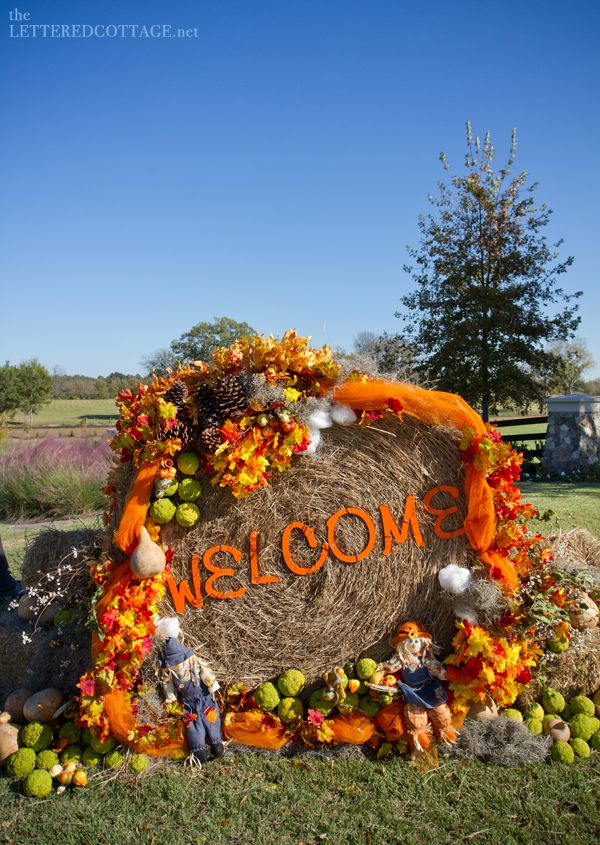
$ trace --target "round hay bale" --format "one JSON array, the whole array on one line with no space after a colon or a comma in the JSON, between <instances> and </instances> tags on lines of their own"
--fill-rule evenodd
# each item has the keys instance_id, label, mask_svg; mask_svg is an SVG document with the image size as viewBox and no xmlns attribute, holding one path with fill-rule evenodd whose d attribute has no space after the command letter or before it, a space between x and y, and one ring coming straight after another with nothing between
<instances>
[{"instance_id":1,"label":"round hay bale","mask_svg":"<svg viewBox=\"0 0 600 845\"><path fill-rule=\"evenodd\" d=\"M317 456L296 460L288 471L273 479L273 487L236 502L229 492L205 484L200 502L201 519L197 526L186 531L171 523L162 530L161 542L176 553L170 567L176 584L185 578L192 586L191 557L197 554L204 593L202 608L186 606L181 620L184 639L200 648L222 681L242 681L251 686L292 666L301 669L312 683L329 667L363 653L378 659L390 652L389 637L397 625L410 617L422 621L440 646L447 646L454 630L453 617L442 597L436 573L450 562L466 564L469 553L465 535L443 540L434 533L435 516L423 508L424 493L440 485L457 488L457 500L443 492L435 506L459 508L442 523L446 531L461 527L465 514L462 468L454 430L424 425L407 417L402 423L392 418L365 429L335 426L325 432ZM318 571L302 576L292 573L282 558L282 534L287 524L300 521L314 530L319 547L326 538L326 522L336 511L347 508L360 508L372 518L376 533L373 550L357 563L341 562L330 555ZM403 543L393 542L390 554L383 555L384 541L379 507L386 504L400 527L408 496L413 496L424 545L417 545L412 529ZM361 554L370 536L361 517L347 514L339 517L334 538L343 554ZM234 568L235 574L214 579L212 587L223 592L244 592L236 598L219 599L206 595L208 573L202 565L205 549L220 545L237 548L242 555L239 563L223 550L212 557L213 565ZM297 567L311 567L319 556L319 548L310 549L301 531L291 531L290 552ZM259 532L259 574L276 576L277 583L251 583L248 542L252 531ZM171 599L161 609L162 616L175 612Z\"/></svg>"},{"instance_id":2,"label":"round hay bale","mask_svg":"<svg viewBox=\"0 0 600 845\"><path fill-rule=\"evenodd\" d=\"M598 570L593 573L596 580L600 582L600 541L591 532L583 528L576 528L569 531L550 535L549 541L554 550L556 563L561 566L571 562Z\"/></svg>"},{"instance_id":3,"label":"round hay bale","mask_svg":"<svg viewBox=\"0 0 600 845\"><path fill-rule=\"evenodd\" d=\"M19 618L19 614L5 607L0 610L0 697L20 687L25 687L33 691L50 686L59 686L63 692L70 692L91 662L89 634L85 631L75 633L72 629L62 636L56 629L44 627L51 623L51 617L44 613L40 619L37 613L32 615L32 625ZM79 560L95 553L103 539L103 532L99 529L80 529L61 531L52 528L40 531L28 547L23 566L22 581L37 594L36 604L43 608L45 591L59 588L65 600L88 587L89 578L86 566L80 567L75 578L67 573L47 584L46 576L56 570L63 561L73 561L72 550L77 548ZM25 597L27 604L31 604L30 597Z\"/></svg>"},{"instance_id":4,"label":"round hay bale","mask_svg":"<svg viewBox=\"0 0 600 845\"><path fill-rule=\"evenodd\" d=\"M41 577L57 567L62 562L72 558L73 549L77 549L79 555L83 554L92 556L102 540L104 531L100 528L79 528L66 531L62 531L56 528L49 528L39 532L28 545L22 567L21 577L24 584L29 587L37 585Z\"/></svg>"}]
</instances>

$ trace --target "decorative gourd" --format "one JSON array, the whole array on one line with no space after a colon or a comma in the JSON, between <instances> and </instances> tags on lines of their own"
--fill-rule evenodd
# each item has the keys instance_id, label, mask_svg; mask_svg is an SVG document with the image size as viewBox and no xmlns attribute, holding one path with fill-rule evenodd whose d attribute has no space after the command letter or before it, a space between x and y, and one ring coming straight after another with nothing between
<instances>
[{"instance_id":1,"label":"decorative gourd","mask_svg":"<svg viewBox=\"0 0 600 845\"><path fill-rule=\"evenodd\" d=\"M24 718L28 721L39 721L46 722L51 720L56 710L60 707L63 702L63 696L61 692L54 688L47 688L31 696L25 703L23 709Z\"/></svg>"},{"instance_id":2,"label":"decorative gourd","mask_svg":"<svg viewBox=\"0 0 600 845\"><path fill-rule=\"evenodd\" d=\"M140 580L156 576L164 570L166 563L166 558L163 549L151 539L146 527L142 525L139 535L138 543L131 557L130 564L131 570L133 577Z\"/></svg>"},{"instance_id":3,"label":"decorative gourd","mask_svg":"<svg viewBox=\"0 0 600 845\"><path fill-rule=\"evenodd\" d=\"M4 710L10 713L11 721L17 723L21 723L24 721L23 712L23 708L26 701L31 697L32 693L29 689L19 688L8 695L5 701Z\"/></svg>"},{"instance_id":4,"label":"decorative gourd","mask_svg":"<svg viewBox=\"0 0 600 845\"><path fill-rule=\"evenodd\" d=\"M568 742L571 735L569 725L565 722L561 720L559 721L553 721L548 730L548 735L555 741L563 741Z\"/></svg>"},{"instance_id":5,"label":"decorative gourd","mask_svg":"<svg viewBox=\"0 0 600 845\"><path fill-rule=\"evenodd\" d=\"M486 701L474 704L470 708L468 712L468 718L480 721L494 718L498 716L498 708L495 702L489 698Z\"/></svg>"},{"instance_id":6,"label":"decorative gourd","mask_svg":"<svg viewBox=\"0 0 600 845\"><path fill-rule=\"evenodd\" d=\"M577 604L580 606L569 614L571 624L579 630L583 630L593 628L598 625L600 613L598 606L586 593L579 593L576 598Z\"/></svg>"},{"instance_id":7,"label":"decorative gourd","mask_svg":"<svg viewBox=\"0 0 600 845\"><path fill-rule=\"evenodd\" d=\"M7 722L5 723L0 723L0 766L4 765L6 759L18 750L18 739L19 731L18 727Z\"/></svg>"}]
</instances>

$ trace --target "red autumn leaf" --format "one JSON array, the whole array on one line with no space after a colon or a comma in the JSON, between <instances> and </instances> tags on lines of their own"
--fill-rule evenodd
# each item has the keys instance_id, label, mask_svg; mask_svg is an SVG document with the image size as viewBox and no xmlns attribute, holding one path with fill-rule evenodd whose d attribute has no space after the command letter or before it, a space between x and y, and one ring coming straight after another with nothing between
<instances>
[{"instance_id":1,"label":"red autumn leaf","mask_svg":"<svg viewBox=\"0 0 600 845\"><path fill-rule=\"evenodd\" d=\"M401 402L397 399L391 397L387 399L388 407L395 413L400 413L404 407Z\"/></svg>"},{"instance_id":2,"label":"red autumn leaf","mask_svg":"<svg viewBox=\"0 0 600 845\"><path fill-rule=\"evenodd\" d=\"M83 677L81 680L78 685L77 685L83 694L87 696L93 696L95 691L95 681L90 678Z\"/></svg>"}]
</instances>

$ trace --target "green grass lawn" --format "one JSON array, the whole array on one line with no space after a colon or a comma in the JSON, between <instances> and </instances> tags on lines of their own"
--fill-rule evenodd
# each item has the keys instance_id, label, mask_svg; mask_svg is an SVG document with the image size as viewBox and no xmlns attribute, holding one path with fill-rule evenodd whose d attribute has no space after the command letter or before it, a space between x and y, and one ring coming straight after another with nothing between
<instances>
[{"instance_id":1,"label":"green grass lawn","mask_svg":"<svg viewBox=\"0 0 600 845\"><path fill-rule=\"evenodd\" d=\"M600 754L573 766L542 765L514 770L473 763L443 762L439 769L421 775L402 758L380 763L362 759L327 759L304 756L288 759L250 753L207 764L200 773L191 774L180 764L161 764L157 773L134 781L91 785L87 789L38 801L17 797L7 779L0 780L0 843L15 845L73 845L103 843L111 845L244 845L317 845L324 842L333 845L452 845L471 842L486 845L596 845L600 839L598 785L600 773Z\"/></svg>"},{"instance_id":2,"label":"green grass lawn","mask_svg":"<svg viewBox=\"0 0 600 845\"><path fill-rule=\"evenodd\" d=\"M567 530L577 527L587 528L593 534L600 539L600 483L585 483L545 482L524 482L521 486L522 494L524 500L533 504L541 511L550 510L555 511L549 521L540 523L543 533L549 533L558 529Z\"/></svg>"},{"instance_id":3,"label":"green grass lawn","mask_svg":"<svg viewBox=\"0 0 600 845\"><path fill-rule=\"evenodd\" d=\"M38 414L33 415L32 423L33 427L52 425L73 426L79 426L84 418L87 418L89 425L111 425L117 419L118 414L114 399L76 399L64 400L54 400L41 408ZM24 425L29 423L28 415L18 414L14 418L13 423Z\"/></svg>"},{"instance_id":4,"label":"green grass lawn","mask_svg":"<svg viewBox=\"0 0 600 845\"><path fill-rule=\"evenodd\" d=\"M504 427L503 428L500 422L497 427L503 436L512 434L516 435L521 434L538 434L541 436L545 435L547 430L547 423L535 424L527 424Z\"/></svg>"}]
</instances>

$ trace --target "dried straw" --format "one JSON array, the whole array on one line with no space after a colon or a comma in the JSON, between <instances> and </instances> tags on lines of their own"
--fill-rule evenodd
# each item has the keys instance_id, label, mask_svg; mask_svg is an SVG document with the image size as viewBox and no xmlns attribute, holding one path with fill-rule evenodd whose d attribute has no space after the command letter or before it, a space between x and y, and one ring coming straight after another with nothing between
<instances>
[{"instance_id":1,"label":"dried straw","mask_svg":"<svg viewBox=\"0 0 600 845\"><path fill-rule=\"evenodd\" d=\"M68 694L91 663L89 631L76 633L71 627L62 632L53 627L21 621L14 610L4 607L0 615L0 700L14 689L23 687L36 691L49 686L57 687ZM27 587L44 589L44 576L58 568L61 563L72 558L72 550L76 547L80 559L94 553L103 537L101 530L83 528L69 531L50 529L39 533L27 549L22 571L23 582ZM53 582L60 590L65 599L87 590L88 580L86 565L82 564L77 571Z\"/></svg>"},{"instance_id":2,"label":"dried straw","mask_svg":"<svg viewBox=\"0 0 600 845\"><path fill-rule=\"evenodd\" d=\"M465 563L469 554L464 536L449 540L438 539L433 532L434 517L424 511L421 501L425 491L437 485L464 486L455 433L407 419L401 424L394 419L376 423L378 428L361 430L336 426L325 432L316 457L296 459L290 469L273 480L273 487L236 502L228 492L205 485L200 503L202 519L196 528L186 531L170 524L163 532L163 540L176 551L172 567L175 579L190 579L190 559L212 545L225 544L239 548L245 554L239 566L228 556L217 555L215 563L236 568L236 575L218 580L215 587L228 592L245 585L246 595L232 600L205 599L202 609L187 608L181 620L184 637L192 645L198 645L223 681L243 681L251 686L291 666L303 669L310 683L329 667L364 654L379 659L390 652L389 637L398 624L411 617L425 624L442 647L449 645L454 621L442 599L437 577L439 569L450 562ZM317 573L300 577L289 572L281 557L281 534L287 522L300 521L314 528L318 543L325 539L325 522L335 511L348 506L361 507L371 515L378 530L376 546L370 557L356 564L343 563L330 557ZM381 555L383 540L378 512L379 504L387 503L400 523L407 495L417 496L417 511L426 546L418 549L411 535L387 557ZM338 522L336 541L348 555L362 551L367 533L361 520L347 515ZM250 585L248 558L249 531L260 532L260 572L279 576L279 584ZM313 564L319 551L309 550L300 532L294 532L292 543L293 560L305 567ZM169 602L165 602L162 615L175 612ZM459 525L464 511L452 526Z\"/></svg>"}]
</instances>

